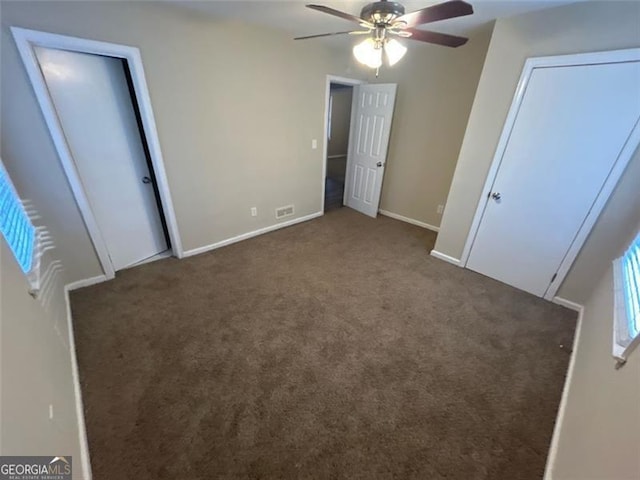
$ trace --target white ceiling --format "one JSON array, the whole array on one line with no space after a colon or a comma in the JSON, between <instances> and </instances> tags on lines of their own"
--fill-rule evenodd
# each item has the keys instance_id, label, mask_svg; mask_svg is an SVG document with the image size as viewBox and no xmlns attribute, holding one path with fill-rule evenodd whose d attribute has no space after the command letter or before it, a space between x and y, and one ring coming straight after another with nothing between
<instances>
[{"instance_id":1,"label":"white ceiling","mask_svg":"<svg viewBox=\"0 0 640 480\"><path fill-rule=\"evenodd\" d=\"M357 29L358 26L342 19L306 8L304 4L311 3L325 5L358 16L362 7L369 2L356 0L342 1L308 0L257 0L247 1L243 0L227 1L214 0L194 1L169 0L172 4L220 18L231 19L281 30L290 33L291 37ZM466 0L474 6L474 15L432 23L422 28L464 36L471 35L489 22L496 19L576 2L580 0ZM343 45L352 41L353 36L343 36L305 40L312 42L322 42L329 45ZM407 13L442 2L439 1L402 1Z\"/></svg>"}]
</instances>

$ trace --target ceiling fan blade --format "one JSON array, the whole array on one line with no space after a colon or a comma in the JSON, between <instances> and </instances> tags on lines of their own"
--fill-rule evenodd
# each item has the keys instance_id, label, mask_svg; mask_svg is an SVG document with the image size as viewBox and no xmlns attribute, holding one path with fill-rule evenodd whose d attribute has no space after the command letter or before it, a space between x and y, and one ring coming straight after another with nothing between
<instances>
[{"instance_id":1,"label":"ceiling fan blade","mask_svg":"<svg viewBox=\"0 0 640 480\"><path fill-rule=\"evenodd\" d=\"M467 43L468 39L464 37L455 36L447 34L429 31L410 29L403 30L412 34L408 39L441 45L451 47L458 47Z\"/></svg>"},{"instance_id":2,"label":"ceiling fan blade","mask_svg":"<svg viewBox=\"0 0 640 480\"><path fill-rule=\"evenodd\" d=\"M336 35L351 34L357 34L362 33L359 31L345 31L341 32L336 32L320 34L298 37L294 38L294 40L301 40L314 38L332 36ZM366 32L361 32L364 33L368 33Z\"/></svg>"},{"instance_id":3,"label":"ceiling fan blade","mask_svg":"<svg viewBox=\"0 0 640 480\"><path fill-rule=\"evenodd\" d=\"M373 25L359 17L325 6L312 4L309 4L305 7L315 10L335 16L350 21L363 25L371 26Z\"/></svg>"},{"instance_id":4,"label":"ceiling fan blade","mask_svg":"<svg viewBox=\"0 0 640 480\"><path fill-rule=\"evenodd\" d=\"M394 20L393 24L400 23L406 23L406 27L412 27L441 20L473 14L473 6L461 0L453 0L406 14Z\"/></svg>"}]
</instances>

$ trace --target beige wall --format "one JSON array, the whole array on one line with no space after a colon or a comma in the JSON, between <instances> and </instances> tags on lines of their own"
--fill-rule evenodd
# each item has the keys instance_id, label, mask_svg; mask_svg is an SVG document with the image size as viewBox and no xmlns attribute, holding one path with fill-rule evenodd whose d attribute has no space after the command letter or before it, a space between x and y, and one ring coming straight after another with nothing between
<instances>
[{"instance_id":1,"label":"beige wall","mask_svg":"<svg viewBox=\"0 0 640 480\"><path fill-rule=\"evenodd\" d=\"M339 88L331 91L332 99L332 104L331 137L327 144L327 153L329 156L334 155L346 155L348 150L348 146L351 116L351 107L353 88Z\"/></svg>"},{"instance_id":2,"label":"beige wall","mask_svg":"<svg viewBox=\"0 0 640 480\"><path fill-rule=\"evenodd\" d=\"M597 2L593 1L531 13L497 21L486 58L455 172L435 250L455 258L460 258L482 189L525 59L529 57L640 47L640 2ZM636 225L640 209L636 186L640 183L640 154L637 153L619 186L610 200L606 211L598 221L591 235L560 290L558 295L581 304L588 298L596 279L603 274L606 262L602 258L610 258L619 247L619 241L627 235L629 223Z\"/></svg>"},{"instance_id":3,"label":"beige wall","mask_svg":"<svg viewBox=\"0 0 640 480\"><path fill-rule=\"evenodd\" d=\"M393 68L381 68L378 80L368 69L368 81L375 83L398 83L398 88L386 170L384 180L380 208L407 217L435 226L440 226L441 215L437 214L437 205L445 204L466 126L491 34L492 25L488 25L471 37L467 45L454 49L407 41L409 48L405 58Z\"/></svg>"},{"instance_id":4,"label":"beige wall","mask_svg":"<svg viewBox=\"0 0 640 480\"><path fill-rule=\"evenodd\" d=\"M345 75L349 52L328 50L316 42L294 42L289 35L258 27L219 21L156 2L33 2L2 2L2 97L2 157L17 186L41 206L60 245L60 254L73 281L102 273L63 173L8 29L11 25L135 46L141 51L184 250L200 247L276 223L274 208L294 203L297 217L320 211L322 188L322 149L311 150L311 139L322 140L324 125L324 102L326 74ZM250 207L258 207L258 217L250 217Z\"/></svg>"},{"instance_id":5,"label":"beige wall","mask_svg":"<svg viewBox=\"0 0 640 480\"><path fill-rule=\"evenodd\" d=\"M627 480L640 478L640 350L632 353L626 365L620 370L614 370L614 361L611 355L612 339L613 290L612 275L610 268L586 304L575 359L574 371L570 381L564 416L560 425L558 446L555 461L550 466L553 480L585 480L590 479Z\"/></svg>"},{"instance_id":6,"label":"beige wall","mask_svg":"<svg viewBox=\"0 0 640 480\"><path fill-rule=\"evenodd\" d=\"M65 280L62 276L57 276L52 284L50 293L37 300L30 297L26 279L1 235L0 238L0 374L2 381L0 401L0 455L69 455L73 456L74 479L81 478L81 463L76 410L69 343L66 305L63 287ZM49 419L49 404L53 405L54 419Z\"/></svg>"},{"instance_id":7,"label":"beige wall","mask_svg":"<svg viewBox=\"0 0 640 480\"><path fill-rule=\"evenodd\" d=\"M599 276L609 268L612 259L620 255L629 240L638 229L640 222L640 149L638 149L627 168L624 176L620 181L574 263L561 287L558 292L558 296L583 304L589 297Z\"/></svg>"}]
</instances>

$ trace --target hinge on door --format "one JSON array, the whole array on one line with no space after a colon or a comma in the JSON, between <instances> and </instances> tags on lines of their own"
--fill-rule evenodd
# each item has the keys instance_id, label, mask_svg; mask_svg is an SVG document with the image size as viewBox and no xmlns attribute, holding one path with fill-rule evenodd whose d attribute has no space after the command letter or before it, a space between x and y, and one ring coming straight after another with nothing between
<instances>
[{"instance_id":1,"label":"hinge on door","mask_svg":"<svg viewBox=\"0 0 640 480\"><path fill-rule=\"evenodd\" d=\"M551 279L551 282L549 283L553 283L557 276L557 273L554 273Z\"/></svg>"}]
</instances>

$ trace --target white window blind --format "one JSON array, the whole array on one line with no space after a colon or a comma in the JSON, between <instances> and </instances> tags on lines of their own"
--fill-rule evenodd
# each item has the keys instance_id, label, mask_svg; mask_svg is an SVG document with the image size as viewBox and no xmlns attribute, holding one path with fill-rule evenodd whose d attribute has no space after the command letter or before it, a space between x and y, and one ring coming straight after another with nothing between
<instances>
[{"instance_id":1,"label":"white window blind","mask_svg":"<svg viewBox=\"0 0 640 480\"><path fill-rule=\"evenodd\" d=\"M625 305L629 330L631 337L637 336L640 331L640 233L622 257L623 280L625 288Z\"/></svg>"},{"instance_id":2,"label":"white window blind","mask_svg":"<svg viewBox=\"0 0 640 480\"><path fill-rule=\"evenodd\" d=\"M0 164L0 230L21 268L25 274L30 272L34 263L34 252L36 240L36 231L29 218L3 166Z\"/></svg>"},{"instance_id":3,"label":"white window blind","mask_svg":"<svg viewBox=\"0 0 640 480\"><path fill-rule=\"evenodd\" d=\"M615 310L614 315L614 338L613 353L615 357L624 361L632 350L640 343L640 231L622 256L614 261Z\"/></svg>"}]
</instances>

